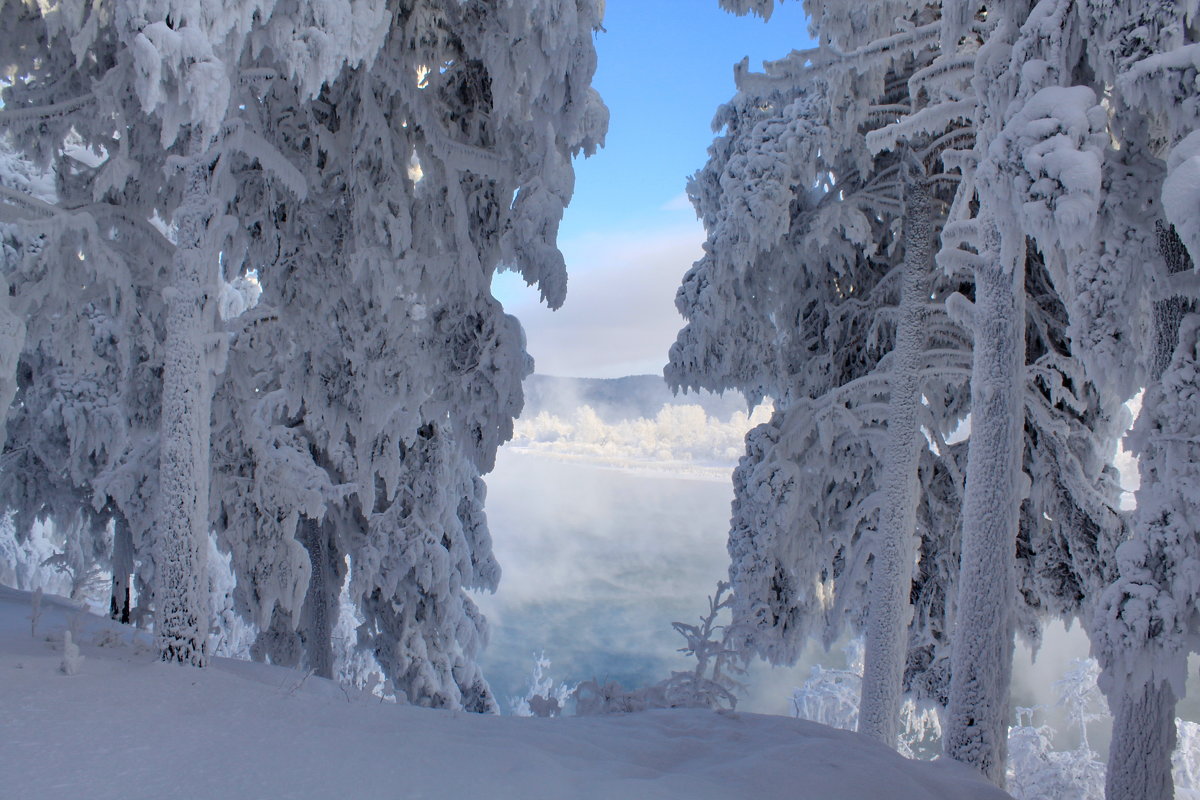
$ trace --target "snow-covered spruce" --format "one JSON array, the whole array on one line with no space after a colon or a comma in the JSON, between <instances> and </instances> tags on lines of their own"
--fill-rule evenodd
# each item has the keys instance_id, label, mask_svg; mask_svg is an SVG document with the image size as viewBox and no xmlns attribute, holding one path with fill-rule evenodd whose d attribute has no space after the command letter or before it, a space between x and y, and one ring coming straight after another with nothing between
<instances>
[{"instance_id":1,"label":"snow-covered spruce","mask_svg":"<svg viewBox=\"0 0 1200 800\"><path fill-rule=\"evenodd\" d=\"M1107 148L1106 119L1090 87L1071 87L1072 25L1081 24L1063 3L1045 2L1035 10L998 8L975 20L958 5L945 11L923 6L902 30L893 27L899 5L848 18L836 3L812 7L823 47L771 65L762 76L738 68L740 96L717 116L726 133L715 141L709 166L693 179L692 192L710 234L709 253L686 277L677 302L690 324L681 332L666 377L681 388L736 386L777 399L775 420L748 436L748 454L736 473L731 568L750 642L773 659L787 660L810 629L862 624L875 486L883 462L887 374L896 361L876 355L890 346L886 298L899 282L848 267L884 263L898 239L863 234L869 227L845 225L857 207L886 220L889 161L882 159L873 178L864 160L923 139L943 158L936 185L950 224L939 260L948 273L928 311L929 355L923 365L921 422L934 448L920 448L919 562L912 576L914 611L903 685L939 702L947 702L949 636L958 568L956 530L964 487L961 447L946 446L945 438L966 413L965 377L972 357L969 336L1011 346L994 389L1006 395L995 442L1008 442L1003 495L971 504L974 513L1000 512L994 525L977 517L974 529L1003 531L990 540L999 558L973 566L975 578L1012 587L1007 602L960 639L1000 642L974 704L990 709L989 745L963 756L1002 765L1009 643L1015 631L1036 642L1049 614L1090 619L1091 602L1111 575L1109 556L1123 532L1112 473L1105 465L1137 367L1115 374L1091 366L1135 361L1120 349L1144 328L1145 290L1117 271L1134 262L1146 232L1127 212L1132 201L1107 187L1127 183L1137 156ZM836 276L810 285L853 290L852 305L866 322L822 329L822 319L846 297L814 293L793 306L778 302L807 270L818 276L820 266ZM846 335L860 361L840 375L826 364L820 330ZM775 186L796 152L822 167L790 184L816 187L806 195ZM989 289L976 283L984 252L998 259L1002 243L1007 266ZM1089 235L1102 214L1122 222L1124 241ZM823 111L821 96L873 98ZM813 221L811 232L784 233L787 218ZM866 129L865 147L829 131ZM787 279L773 277L772 262L794 268ZM769 12L769 4L736 4L735 10ZM826 231L847 233L840 250ZM844 124L821 126L823 114ZM852 156L840 164L838 146Z\"/></svg>"},{"instance_id":2,"label":"snow-covered spruce","mask_svg":"<svg viewBox=\"0 0 1200 800\"><path fill-rule=\"evenodd\" d=\"M883 14L862 26L833 32L836 45L794 54L758 75L738 66L739 95L717 115L726 132L714 141L708 166L693 178L690 190L709 233L708 253L684 279L676 304L689 321L672 350L667 380L681 388L739 388L753 399L768 394L776 400L776 416L747 437L747 454L734 476L736 498L729 546L737 623L744 626L746 643L775 662L793 661L809 632L820 632L828 643L846 626L872 626L869 678L863 685L869 732L894 743L903 682L944 697L943 679L927 680L943 663L947 574L938 567L916 574L911 567L917 517L926 565L947 564L936 555L958 522L944 496L918 493L919 479L951 488L959 468L944 440L965 413L963 382L969 357L962 329L933 302L921 276L903 292L906 253L917 263L932 258L932 236L949 197L947 180L936 186L938 209L905 233L899 152L912 144L917 173L936 165L958 117L938 115L939 122L891 134L886 147L871 150L853 130L884 131L914 108L909 86L932 56L927 46L934 28L899 37L889 47L872 40L893 34ZM889 402L911 411L909 424L890 418ZM922 445L921 427L942 443L937 453ZM905 613L917 577L919 614ZM901 514L881 531L881 507ZM848 106L835 100L848 94L868 100ZM866 610L873 569L878 592ZM933 290L935 298L958 288L944 283ZM900 325L906 325L905 345L896 350Z\"/></svg>"},{"instance_id":3,"label":"snow-covered spruce","mask_svg":"<svg viewBox=\"0 0 1200 800\"><path fill-rule=\"evenodd\" d=\"M231 449L218 468L217 518L240 578L239 603L262 629L255 652L274 661L329 670L328 620L350 564L349 592L363 619L358 641L413 703L487 710L495 705L474 664L487 630L466 589L494 589L500 574L491 554L479 474L491 468L497 445L509 437L521 403L520 380L530 369L518 324L490 296L490 275L502 263L518 267L560 303L562 279L542 239L555 227L569 193L571 154L593 150L603 133L604 109L592 92L568 92L587 83L595 63L590 36L598 20L590 4L579 4L574 14L531 16L513 7L459 19L458 13L416 13L390 31L370 69L348 70L308 106L284 87L273 87L254 110L271 142L304 172L310 200L296 205L259 180L239 200L249 253L271 261L258 275L264 287L260 310L238 327L221 402L229 414L218 435ZM535 43L541 36L562 45L528 52L505 46L508 33ZM428 63L453 65L426 75Z\"/></svg>"},{"instance_id":4,"label":"snow-covered spruce","mask_svg":"<svg viewBox=\"0 0 1200 800\"><path fill-rule=\"evenodd\" d=\"M212 501L222 547L233 551L240 608L279 644L303 628L308 660L329 673L330 613L344 579L344 558L422 469L442 470L416 455L423 431L434 430L457 495L432 498L417 512L450 526L453 571L435 571L443 609L384 635L365 631L363 645L390 651L396 636L440 659L445 648L457 672L413 693L417 701L459 704L461 692L486 695L472 665L484 624L462 592L496 585L477 475L489 468L521 405L520 380L530 369L518 325L490 296L490 276L500 264L522 271L553 306L563 302L566 275L553 239L573 182L570 157L594 150L602 140L608 112L589 86L600 10L593 2L549 2L535 7L450 2L396 6L366 0L343 4L273 3L184 5L170 10L135 2L58 17L24 5L7 35L22 83L5 86L5 120L21 152L58 181L56 196L32 197L24 184L3 196L17 226L10 254L26 269L49 265L39 253L77 253L84 268L131 265L101 274L94 296L112 280L120 307L98 309L114 320L117 385L136 389L108 405L137 423L96 445L64 416L70 452L84 455L53 514L64 519L94 500L85 539L114 523L115 609L123 614L129 573L138 568L142 601L157 595L167 657L203 660L204 608L196 599L207 542L210 372L221 372L230 325L235 359L250 358L216 380L220 458ZM411 573L368 572L370 553L359 553L361 595L401 602ZM135 382L155 375L167 363L166 436L159 436L160 397ZM50 453L30 451L27 437L9 450L53 475L60 466ZM171 261L191 271L165 298L179 312L169 317L159 300ZM231 318L251 305L257 286L246 271L256 271L266 289L262 311L244 324ZM143 295L122 294L124 277L143 264L150 268ZM91 157L64 165L57 148L73 136ZM48 507L24 496L27 479L10 494L17 509ZM84 238L102 213L101 234L104 250ZM156 511L180 513L175 525L152 525ZM79 370L53 349L42 363ZM299 477L298 492L277 484L278 477ZM63 287L79 283L75 275L50 273ZM426 555L396 545L410 564ZM269 353L241 337L273 340ZM158 565L150 557L149 532L156 532ZM264 641L263 656L280 657L282 650ZM52 296L55 283L40 282L41 297ZM331 318L347 326L328 337ZM391 517L414 513L407 500ZM39 329L33 342L57 341Z\"/></svg>"}]
</instances>

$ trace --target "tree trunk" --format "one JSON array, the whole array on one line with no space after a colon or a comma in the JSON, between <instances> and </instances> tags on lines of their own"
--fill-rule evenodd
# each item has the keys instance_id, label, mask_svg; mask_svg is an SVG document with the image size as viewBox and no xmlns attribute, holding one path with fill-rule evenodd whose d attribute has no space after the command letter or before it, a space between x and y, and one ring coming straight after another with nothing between
<instances>
[{"instance_id":1,"label":"tree trunk","mask_svg":"<svg viewBox=\"0 0 1200 800\"><path fill-rule=\"evenodd\" d=\"M251 658L256 661L268 661L274 665L293 668L300 666L304 654L300 635L296 628L291 612L283 609L280 605L276 604L273 609L269 626L260 630L251 647Z\"/></svg>"},{"instance_id":2,"label":"tree trunk","mask_svg":"<svg viewBox=\"0 0 1200 800\"><path fill-rule=\"evenodd\" d=\"M270 625L259 632L251 649L252 658L260 661L269 659L272 664L290 667L304 666L318 676L332 679L334 670L332 636L338 613L338 605L344 572L342 557L332 539L335 526L327 519L323 523L308 517L300 517L295 539L305 547L310 559L311 572L302 608L297 611L287 611L277 604L273 610Z\"/></svg>"},{"instance_id":3,"label":"tree trunk","mask_svg":"<svg viewBox=\"0 0 1200 800\"><path fill-rule=\"evenodd\" d=\"M332 539L333 527L327 518L324 523L305 517L299 523L299 539L308 551L311 565L311 574L301 614L300 625L304 642L307 665L318 677L333 678L334 657L332 647L332 636L338 613L338 603L344 571L341 558Z\"/></svg>"},{"instance_id":4,"label":"tree trunk","mask_svg":"<svg viewBox=\"0 0 1200 800\"><path fill-rule=\"evenodd\" d=\"M1155 302L1153 319L1155 324L1154 345L1150 366L1150 377L1152 381L1158 381L1169 365L1178 344L1180 324L1185 314L1194 311L1195 303L1181 296L1172 296ZM1156 228L1159 251L1163 257L1167 274L1172 275L1191 271L1193 267L1191 258L1173 226L1168 227L1158 220Z\"/></svg>"},{"instance_id":5,"label":"tree trunk","mask_svg":"<svg viewBox=\"0 0 1200 800\"><path fill-rule=\"evenodd\" d=\"M944 751L949 756L977 768L1000 787L1004 784L1014 621L1016 539L1024 478L1021 467L1024 417L1025 300L1024 295L1025 237L1009 214L1001 210L1001 218L981 213L980 223L983 237L980 268L976 269L975 334L972 380L972 412L962 529L962 547Z\"/></svg>"},{"instance_id":6,"label":"tree trunk","mask_svg":"<svg viewBox=\"0 0 1200 800\"><path fill-rule=\"evenodd\" d=\"M933 252L933 211L929 192L920 174L905 177L904 269L899 318L889 374L889 407L887 421L887 448L883 471L884 506L875 549L867 621L858 731L895 748L898 734L909 624L912 613L910 597L916 547L915 536L919 456L923 438L919 433L920 375L926 340L924 325L925 309L929 301L929 282Z\"/></svg>"},{"instance_id":7,"label":"tree trunk","mask_svg":"<svg viewBox=\"0 0 1200 800\"><path fill-rule=\"evenodd\" d=\"M5 420L9 409L17 391L17 370L19 358L24 346L27 331L24 319L13 310L9 295L9 285L6 279L0 276L0 414L0 420ZM0 449L2 449L7 437L6 425L0 423Z\"/></svg>"},{"instance_id":8,"label":"tree trunk","mask_svg":"<svg viewBox=\"0 0 1200 800\"><path fill-rule=\"evenodd\" d=\"M1117 681L1120 691L1110 693L1108 700L1114 711L1113 736L1109 751L1106 785L1106 800L1168 800L1174 796L1171 757L1175 744L1176 733L1174 724L1176 697L1169 683L1161 681L1139 683L1128 680ZM1193 312L1195 304L1183 297L1175 296L1154 302L1154 348L1150 358L1148 386L1158 384L1170 365L1179 345L1181 324L1186 314ZM1156 542L1155 529L1162 516L1153 504L1155 485L1169 469L1166 464L1173 460L1183 464L1189 460L1186 453L1173 454L1174 458L1163 453L1160 446L1138 453L1141 482L1139 508L1134 517L1134 536L1144 541ZM1192 261L1174 228L1165 226L1160 222L1157 226L1159 250L1163 257L1167 274L1172 275L1192 270ZM1161 414L1154 392L1147 392L1140 413L1146 415ZM1174 656L1154 651L1155 641L1148 642L1150 656L1159 663ZM1102 666L1108 669L1110 665L1101 653ZM1158 591L1170 591L1170 586L1158 586ZM1158 555L1159 542L1150 557Z\"/></svg>"},{"instance_id":9,"label":"tree trunk","mask_svg":"<svg viewBox=\"0 0 1200 800\"><path fill-rule=\"evenodd\" d=\"M1116 698L1112 741L1110 745L1105 794L1107 800L1169 800L1174 796L1171 757L1176 741L1174 714L1176 699L1168 681L1157 681L1130 687Z\"/></svg>"},{"instance_id":10,"label":"tree trunk","mask_svg":"<svg viewBox=\"0 0 1200 800\"><path fill-rule=\"evenodd\" d=\"M164 293L167 305L160 449L160 490L157 522L154 538L156 630L162 660L204 666L208 630L206 561L208 528L210 414L212 395L211 367L207 355L213 329L208 297L217 277L218 254L208 228L216 211L211 194L211 159L199 134L193 134L192 152L184 169L185 184L182 200L176 214L177 246L173 261L173 286Z\"/></svg>"},{"instance_id":11,"label":"tree trunk","mask_svg":"<svg viewBox=\"0 0 1200 800\"><path fill-rule=\"evenodd\" d=\"M116 515L114 519L114 533L112 563L112 589L110 601L110 618L127 625L130 621L131 599L131 582L134 566L132 538L128 523L122 516Z\"/></svg>"}]
</instances>

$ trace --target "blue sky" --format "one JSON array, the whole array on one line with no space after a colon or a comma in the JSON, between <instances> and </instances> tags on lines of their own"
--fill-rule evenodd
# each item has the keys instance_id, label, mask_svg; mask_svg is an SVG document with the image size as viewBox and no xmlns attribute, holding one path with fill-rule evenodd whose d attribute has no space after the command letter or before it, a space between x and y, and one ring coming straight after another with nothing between
<instances>
[{"instance_id":1,"label":"blue sky","mask_svg":"<svg viewBox=\"0 0 1200 800\"><path fill-rule=\"evenodd\" d=\"M553 313L538 305L536 294L511 273L498 276L494 290L509 312L521 318L538 373L598 377L660 372L675 333L683 324L673 308L674 290L683 274L699 255L704 233L684 195L687 176L703 166L712 137L711 122L717 106L733 96L733 64L747 56L753 68L810 44L801 4L793 0L780 4L768 24L756 17L736 17L721 10L716 0L608 0L603 32L596 36L599 65L593 84L610 108L611 120L605 148L592 158L576 160L576 192L560 229L559 244L565 256L570 277L567 302L562 310Z\"/></svg>"}]
</instances>

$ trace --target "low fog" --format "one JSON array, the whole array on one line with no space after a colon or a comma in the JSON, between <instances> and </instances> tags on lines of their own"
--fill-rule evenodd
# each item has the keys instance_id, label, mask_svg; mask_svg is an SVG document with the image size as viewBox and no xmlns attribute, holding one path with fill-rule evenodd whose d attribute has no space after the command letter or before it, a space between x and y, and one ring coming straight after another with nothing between
<instances>
[{"instance_id":1,"label":"low fog","mask_svg":"<svg viewBox=\"0 0 1200 800\"><path fill-rule=\"evenodd\" d=\"M492 623L491 642L482 663L506 714L527 686L535 657L543 652L550 662L549 674L558 682L575 683L587 679L616 680L629 688L656 681L689 664L676 650L684 641L670 628L673 620L696 622L729 564L725 546L732 494L730 475L741 453L744 431L769 415L769 407L748 411L740 395L673 395L658 376L636 376L612 381L533 377L527 383L528 402L511 443L501 450L495 471L488 477L488 512L497 557L505 571L498 593L477 598ZM1013 707L1041 706L1039 721L1058 722L1056 682L1089 652L1083 631L1052 624L1038 650L1019 643L1014 668ZM752 667L738 708L764 713L791 714L791 692L807 678L812 665L845 666L841 642L827 652L813 643L795 668L772 668L760 662ZM1107 742L1107 722L1093 724L1093 742L1102 746Z\"/></svg>"}]
</instances>

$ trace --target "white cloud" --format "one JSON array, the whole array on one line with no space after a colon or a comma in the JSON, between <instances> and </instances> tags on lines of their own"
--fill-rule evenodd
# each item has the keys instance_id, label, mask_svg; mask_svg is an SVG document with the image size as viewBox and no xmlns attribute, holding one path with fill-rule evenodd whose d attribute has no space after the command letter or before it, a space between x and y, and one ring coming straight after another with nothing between
<instances>
[{"instance_id":1,"label":"white cloud","mask_svg":"<svg viewBox=\"0 0 1200 800\"><path fill-rule=\"evenodd\" d=\"M674 296L684 273L702 254L703 230L697 222L661 231L633 235L590 234L561 242L570 277L567 300L561 310L552 312L539 304L535 290L524 289L516 275L500 275L496 287L507 311L518 317L526 331L528 352L535 358L537 373L574 377L614 377L632 374L660 373L676 335L683 324L674 307Z\"/></svg>"},{"instance_id":2,"label":"white cloud","mask_svg":"<svg viewBox=\"0 0 1200 800\"><path fill-rule=\"evenodd\" d=\"M690 200L685 192L681 192L662 206L660 210L667 211L684 211L693 212L694 208Z\"/></svg>"}]
</instances>

